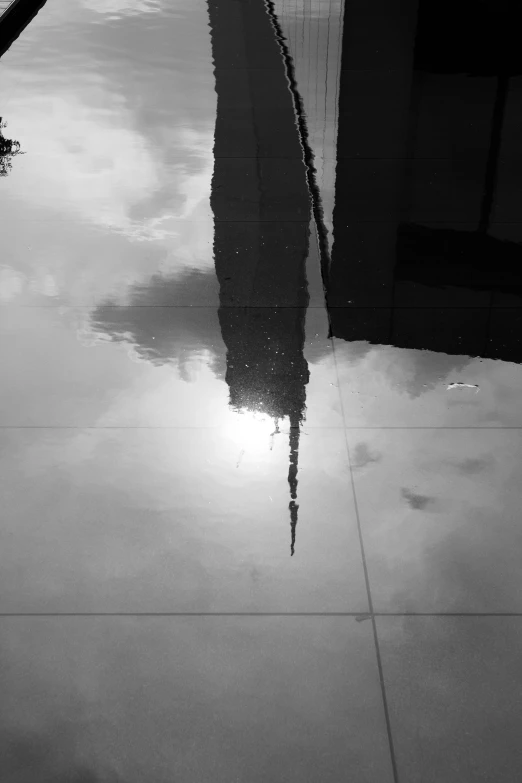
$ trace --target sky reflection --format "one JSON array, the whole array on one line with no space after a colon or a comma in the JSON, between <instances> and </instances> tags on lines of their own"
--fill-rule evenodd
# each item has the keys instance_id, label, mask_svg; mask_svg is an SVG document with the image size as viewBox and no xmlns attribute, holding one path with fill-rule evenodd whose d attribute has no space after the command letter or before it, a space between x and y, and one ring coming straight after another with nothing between
<instances>
[{"instance_id":1,"label":"sky reflection","mask_svg":"<svg viewBox=\"0 0 522 783\"><path fill-rule=\"evenodd\" d=\"M20 139L27 154L19 158L0 192L1 207L5 217L4 252L0 274L0 301L5 305L58 304L70 310L2 313L6 346L16 337L20 353L7 349L6 366L12 368L11 378L28 377L14 421L35 421L45 409L52 423L59 414L67 421L128 420L121 396L136 400L144 378L184 400L183 383L202 386L204 367L206 391L187 418L216 422L213 399L225 399L226 389L214 396L226 381L226 350L216 312L220 293L214 267L214 221L210 205L216 100L207 5L202 1L191 5L117 1L105 4L87 0L74 3L56 2L44 7L17 43L2 59L3 109L13 136ZM345 413L359 425L405 420L417 409L438 422L454 421L466 393L448 394L445 383L477 382L481 397L469 403L486 422L513 421L517 411L500 415L493 400L482 410L489 389L509 388L518 376L518 366L438 353L338 341L335 357L345 391ZM307 396L307 422L338 423L341 416L327 322L308 311L304 351L311 371ZM323 100L305 76L302 43L292 35L292 17L299 9L283 4L279 10L311 124L322 129L325 143L336 128L328 81L322 123L318 112ZM330 37L329 64L334 68L340 9L323 17L322 7L313 17L320 48L325 30ZM92 381L74 404L65 368L70 360L80 378L103 377L107 398ZM40 366L41 394L31 402L29 377ZM312 137L318 161L334 154L320 146L321 134ZM3 391L7 417L12 415L8 401L18 396L14 387ZM136 51L134 38L138 29L144 40L155 44ZM159 420L150 404L139 420ZM331 376L330 397L322 390L320 380ZM91 397L79 420L79 400ZM63 37L64 25L75 32ZM315 282L316 303L322 293ZM21 363L19 355L35 358ZM170 381L164 388L159 375ZM38 334L46 335L40 348ZM189 58L190 67L178 67ZM69 400L61 409L60 397Z\"/></svg>"},{"instance_id":2,"label":"sky reflection","mask_svg":"<svg viewBox=\"0 0 522 783\"><path fill-rule=\"evenodd\" d=\"M339 781L356 757L365 756L355 780L389 780L388 758L375 750L386 745L379 678L376 670L364 568L370 573L377 608L399 611L520 610L520 364L460 353L461 332L431 325L440 351L413 349L406 338L425 336L414 313L401 321L361 300L356 340L339 338L351 334L353 310L338 307L340 330L334 337L324 303L317 241L286 77L262 3L221 2L229 17L219 20L218 3L201 0L50 0L0 62L1 113L26 152L0 184L3 252L0 264L0 487L3 503L0 579L1 611L9 613L354 613L359 618L219 618L146 618L8 619L0 664L8 685L0 722L15 783L133 781L188 781L305 779ZM341 3L276 0L309 126L327 230L333 231ZM364 226L378 266L360 279L381 288L379 241L394 249L394 232ZM357 235L339 243L341 269L358 269ZM245 123L243 157L231 152L230 131ZM352 288L337 286L340 301L352 305ZM257 71L259 49L265 71L243 78L232 70ZM367 564L361 560L360 529L365 537ZM439 642L445 632L432 628L427 637ZM399 327L406 347L392 344ZM325 69L309 68L312 54ZM238 23L242 35L224 35ZM455 689L451 672L444 687Z\"/></svg>"},{"instance_id":3,"label":"sky reflection","mask_svg":"<svg viewBox=\"0 0 522 783\"><path fill-rule=\"evenodd\" d=\"M209 267L212 263L212 216L209 205L215 101L205 3L201 1L177 12L192 21L191 48L183 44L186 27L172 23L169 45L175 53L179 39L187 71L183 75L158 55L140 69L127 15L162 10L157 3L90 3L52 4L45 6L23 36L25 47L13 47L2 60L1 78L4 109L10 128L28 154L16 160L25 162L13 171L0 196L2 210L13 233L8 239L2 274L2 300L17 301L22 294L39 294L41 298L60 296L84 304L115 291L123 295L122 283L154 272ZM37 247L36 257L28 258L8 248L18 240L22 225L34 235L28 248ZM104 30L101 41L96 26L97 12L115 19ZM81 250L86 243L98 245L87 267ZM61 30L65 21L74 27L65 37ZM53 56L53 46L59 47L59 57ZM31 44L31 56L24 50ZM45 231L54 222L53 232Z\"/></svg>"}]
</instances>

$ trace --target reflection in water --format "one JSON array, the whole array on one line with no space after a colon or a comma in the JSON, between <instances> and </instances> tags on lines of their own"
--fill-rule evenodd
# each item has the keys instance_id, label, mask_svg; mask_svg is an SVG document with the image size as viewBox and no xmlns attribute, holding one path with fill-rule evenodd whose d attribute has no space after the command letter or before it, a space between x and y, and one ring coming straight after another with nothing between
<instances>
[{"instance_id":1,"label":"reflection in water","mask_svg":"<svg viewBox=\"0 0 522 783\"><path fill-rule=\"evenodd\" d=\"M328 254L331 250L337 135L337 114L339 95L339 82L342 30L343 0L329 0L325 2L314 0L274 0L273 4L291 59L298 92L301 97L309 144L314 156L315 177L320 193L322 220L326 229Z\"/></svg>"},{"instance_id":2,"label":"reflection in water","mask_svg":"<svg viewBox=\"0 0 522 783\"><path fill-rule=\"evenodd\" d=\"M0 74L2 102L0 113L6 116L13 135L29 153L18 160L0 193L4 244L17 247L22 231L33 253L4 253L2 274L17 280L17 295L9 297L13 304L75 304L86 306L115 296L124 301L128 286L157 272L171 274L186 268L208 269L212 264L212 216L208 201L212 169L212 141L215 116L215 94L210 64L208 21L205 1L161 3L161 13L144 13L157 4L129 2L94 3L89 0L52 0L40 12L1 60Z\"/></svg>"},{"instance_id":3,"label":"reflection in water","mask_svg":"<svg viewBox=\"0 0 522 783\"><path fill-rule=\"evenodd\" d=\"M513 59L514 49L506 28L509 18L499 6L495 9L479 5L471 18L476 29L470 38L470 30L451 30L450 46L434 51L433 46L433 27L437 24L432 8L425 3L420 4L413 64L413 90L417 104L422 98L423 74L446 75L449 79L463 72L472 78L495 79L494 93L488 90L488 100L484 100L484 109L489 114L490 132L488 148L482 150L483 183L477 231L430 228L414 224L399 226L397 242L397 279L417 281L430 285L453 285L488 291L492 300L495 290L522 294L520 268L522 257L522 245L488 236L494 212L494 199L497 182L502 139L502 133L510 88L510 76L519 73L522 62ZM488 43L486 56L476 50L476 41L487 37ZM494 267L495 271L493 280L491 272Z\"/></svg>"},{"instance_id":4,"label":"reflection in water","mask_svg":"<svg viewBox=\"0 0 522 783\"><path fill-rule=\"evenodd\" d=\"M324 276L329 266L328 232L322 200L322 194L319 188L319 179L314 148L312 144L308 124L308 119L304 102L301 96L295 65L287 38L284 34L282 25L275 11L275 3L268 0L266 6L281 52L281 56L284 64L285 76L292 96L294 113L304 162L309 193L320 252L321 269Z\"/></svg>"},{"instance_id":5,"label":"reflection in water","mask_svg":"<svg viewBox=\"0 0 522 783\"><path fill-rule=\"evenodd\" d=\"M350 342L341 358L348 370L372 342L422 350L394 357L395 373L390 352L381 352L378 358L394 387L416 400L438 386L442 377L454 381L468 364L467 354L521 361L521 346L516 332L499 327L494 309L498 292L512 296L518 291L520 246L505 236L506 225L498 221L491 183L498 179L497 193L502 187L499 144L502 115L505 136L513 106L508 94L504 107L494 77L454 74L430 64L422 48L423 6L416 31L411 19L389 19L396 42L397 67L356 70L361 54L354 45L364 28L352 6L344 19L344 65L340 77L338 158L332 263L326 282L332 335ZM187 380L190 358L199 353L228 384L231 409L246 416L269 416L275 435L286 418L290 426L289 503L293 554L297 519L297 483L300 427L304 418L309 370L303 355L305 315L309 297L304 265L309 251L310 200L303 158L301 121L313 150L318 174L333 146L322 146L314 81L308 82L299 46L304 44L283 5L277 4L257 16L252 3L224 10L208 4L218 106L215 133L211 207L214 215L214 271L189 271L173 276L157 275L131 289L128 308L107 300L93 314L94 325L118 339L133 342L140 357L157 364L173 361ZM450 171L435 197L425 160L451 161ZM386 94L401 111L393 128L375 120L373 104L383 105ZM399 170L380 169L373 159L382 146L399 161ZM263 42L263 73L256 82L256 47L239 48L237 42L259 40ZM331 134L333 115L325 86L324 135ZM167 306L217 301L219 295L218 319L211 309ZM439 126L431 129L434 109L444 96ZM474 213L476 228L461 221L462 210ZM322 46L325 27L317 22L317 51ZM332 185L319 177L321 200ZM284 35L289 49L282 52L276 38ZM469 134L470 104L477 130ZM142 307L150 303L167 305L151 312ZM410 59L403 57L405 36L409 41ZM335 23L339 29L342 8L337 3ZM463 189L452 202L451 195L456 187ZM303 109L296 126L295 107ZM291 65L297 82L288 79ZM362 167L371 158L367 177ZM279 28L275 15L281 11Z\"/></svg>"},{"instance_id":6,"label":"reflection in water","mask_svg":"<svg viewBox=\"0 0 522 783\"><path fill-rule=\"evenodd\" d=\"M401 62L410 29L389 4L388 40L397 32L397 62L367 62L382 45L360 34L368 3L348 3L346 67L342 76L335 245L328 291L333 334L361 341L335 345L338 395L328 397L326 364L311 376L303 354L305 313L311 323L305 260L312 258L310 199L285 65L261 0L211 1L210 14L218 106L212 191L209 265L180 264L179 242L164 238L175 262L168 266L154 235L137 250L133 228L193 224L186 246L208 225L183 204L188 142L201 153L192 171L207 199L210 102L179 53L176 35L201 57L186 24L147 12L150 28L130 11L158 6L153 0L84 0L100 17L81 33L49 24L36 66L3 69L18 76L6 114L28 151L2 183L2 213L19 214L18 224L5 219L4 253L14 271L51 268L65 295L77 281L95 329L134 346L134 365L116 345L87 346L77 339L74 313L55 307L1 307L4 384L2 490L6 493L2 574L3 611L26 611L31 617L6 618L1 670L10 673L1 726L9 773L23 781L143 781L198 781L287 779L337 781L363 757L368 760L353 779L388 779L382 697L370 624L311 617L310 613L369 615L358 529L363 530L372 589L382 612L520 611L520 369L492 362L471 365L461 351L491 351L491 334L507 338L492 305L517 301L519 243L509 206L516 80L499 93L496 74L469 78ZM420 661L414 682L430 682L437 715L447 713L449 692L489 696L518 677L520 639L492 628L449 635L439 616L436 629L412 633L406 641ZM54 122L78 133L65 159L60 145L36 153L51 95L56 95ZM299 440L305 411L312 422L315 401L337 404L342 393L344 415L310 433L308 455ZM188 380L191 360L198 353L224 383L173 383L172 362ZM280 441L289 423L289 444L277 492L268 440ZM195 118L182 110L182 96L209 101L191 137L176 133ZM461 671L429 670L430 643L440 661L461 644ZM515 661L496 690L482 674L503 656ZM362 523L357 525L342 425L354 442L352 466ZM299 555L289 561L278 537L290 518L291 554L295 546L300 495ZM396 642L386 638L386 666L408 659L398 631ZM111 127L112 165L104 178L97 148ZM370 347L371 341L436 349L439 353ZM313 78L303 90L303 111L317 105ZM154 614L151 618L85 617L94 612ZM20 304L16 275L7 278L8 301ZM309 136L318 164L321 135L318 122ZM82 617L34 617L35 612L80 612ZM194 618L195 613L236 612L242 617ZM207 10L201 2L198 24L208 39ZM304 40L296 32L288 38L291 57ZM89 300L83 273L100 283ZM178 90L172 86L182 68L191 73ZM501 734L506 724L500 696L496 708ZM305 54L296 73L298 91L306 70ZM276 611L286 615L282 622L257 615ZM230 438L214 425L232 420ZM302 0L303 9L336 3ZM404 670L397 665L393 682L404 684ZM416 722L408 716L402 724L414 736ZM64 53L67 42L78 51L77 61ZM450 303L469 332L465 340ZM472 657L481 671L467 677ZM53 157L63 164L52 181ZM450 27L445 12L439 42ZM518 356L502 344L497 355Z\"/></svg>"},{"instance_id":7,"label":"reflection in water","mask_svg":"<svg viewBox=\"0 0 522 783\"><path fill-rule=\"evenodd\" d=\"M8 126L6 121L5 123L0 115L0 176L6 176L12 168L12 158L23 153L20 148L20 142L18 141L5 138L1 130Z\"/></svg>"},{"instance_id":8,"label":"reflection in water","mask_svg":"<svg viewBox=\"0 0 522 783\"><path fill-rule=\"evenodd\" d=\"M217 5L209 2L209 10L218 99L215 140L215 162L211 202L215 218L214 250L217 276L220 284L220 302L219 317L223 339L227 348L227 381L230 391L230 404L235 411L256 411L266 414L274 420L274 432L279 432L279 421L287 417L290 425L290 463L288 477L290 491L291 551L294 555L296 526L298 521L297 482L300 428L304 415L309 368L303 355L305 314L308 297L305 268L308 252L309 194L306 184L306 172L299 150L292 98L298 98L295 85L289 77L289 60L272 10L245 6L241 9L218 9ZM237 226L229 207L242 188L244 174L236 159L219 156L227 135L230 101L225 78L228 53L236 48L239 41L230 34L237 24L241 25L245 39L262 39L266 52L264 67L270 68L275 90L282 87L277 119L262 104L261 90L248 84L238 87L234 99L237 120L242 125L252 124L258 147L285 130L291 143L295 133L292 155L298 165L287 173L286 185L293 195L290 218L300 222L297 232L294 222L270 222L274 201L278 200L281 181L268 159L260 160L249 183L249 212L257 221ZM248 47L239 62L242 67L253 68L252 56ZM245 264L244 246L254 248L253 267ZM280 308L270 307L277 301L294 305ZM250 168L250 159L244 158L244 168ZM274 45L276 35L280 45ZM287 78L293 93L287 88Z\"/></svg>"},{"instance_id":9,"label":"reflection in water","mask_svg":"<svg viewBox=\"0 0 522 783\"><path fill-rule=\"evenodd\" d=\"M520 245L506 236L506 224L498 220L499 203L490 185L497 179L497 194L503 186L501 134L505 146L514 107L508 92L504 104L492 75L471 77L428 69L421 45L422 12L416 34L410 19L389 20L396 34L398 57L409 34L411 53L408 63L357 71L358 12L350 6L346 18L340 93L334 248L327 284L332 335L350 341L347 365L372 342L435 351L438 355L418 351L410 357L415 369L392 381L417 399L438 384L442 376L466 366L465 353L520 361L518 333L500 328L492 311L499 293L511 296L518 291ZM282 2L262 8L248 3L217 12L217 3L208 4L218 106L214 140L214 165L211 206L214 217L214 269L159 273L129 288L128 306L107 298L93 313L93 324L116 339L134 343L138 356L157 365L175 361L183 378L189 379L189 361L195 355L203 356L217 376L227 380L231 410L271 417L276 435L284 418L290 426L290 461L288 475L293 552L297 511L297 484L300 427L304 418L309 370L303 351L308 289L304 266L310 247L310 198L301 146L307 138L314 152L321 201L333 183L324 179L325 162L333 149L335 115L330 104L337 80L325 72L324 125L319 122L318 82L307 80L303 53L313 50L312 43L296 34L298 27ZM317 21L317 52L323 51L336 76L339 60L330 59L340 36L341 4L333 4L336 15ZM435 197L425 181L425 160L449 160L455 170ZM368 91L381 106L386 93L401 110L395 127L383 127L365 101ZM383 170L372 160L372 177L360 176L352 164L364 164L386 142L388 155L400 161L400 171ZM464 96L472 106L477 129L470 138L466 113L457 113ZM430 129L434 106L444 95L442 128ZM263 69L257 70L253 40L263 42ZM463 225L461 212L471 204L476 226ZM451 202L456 176L463 192ZM209 306L220 302L218 318ZM370 80L363 91L357 79ZM310 22L307 31L311 40L315 29ZM179 307L204 302L206 307ZM378 359L386 365L388 353Z\"/></svg>"},{"instance_id":10,"label":"reflection in water","mask_svg":"<svg viewBox=\"0 0 522 783\"><path fill-rule=\"evenodd\" d=\"M366 340L405 347L522 361L522 343L505 335L517 329L522 296L522 238L515 213L520 205L517 194L519 109L518 82L511 77L522 73L519 47L514 35L514 4L464 3L457 15L453 4L442 7L420 0L417 19L388 10L387 28L382 50L375 44L364 53L360 47L375 33L368 28L363 14L350 7L345 18L339 108L338 156L333 257L327 285L333 335L348 340ZM389 109L390 124L380 122L377 113Z\"/></svg>"},{"instance_id":11,"label":"reflection in water","mask_svg":"<svg viewBox=\"0 0 522 783\"><path fill-rule=\"evenodd\" d=\"M313 179L313 161L310 154L306 169L293 105L300 102L295 83L289 91L287 77L291 62L282 40L273 11L257 4L219 7L210 1L209 13L218 102L214 144L215 160L211 201L214 218L214 258L219 290L219 328L209 308L153 307L154 317L141 307L149 302L181 305L200 300L205 291L211 304L215 273L190 271L175 277L153 276L146 285L133 285L127 307L110 300L98 306L92 316L93 326L119 340L132 341L139 355L157 364L175 360L181 373L192 356L205 353L217 375L222 373L223 349L216 332L220 329L226 352L226 378L231 408L239 414L270 416L274 436L280 432L280 422L289 420L289 460L288 481L290 493L291 554L294 555L298 509L297 496L300 429L304 419L309 368L303 354L305 316L309 297L305 269L308 254L311 212L306 170ZM277 115L269 110L263 78L255 82L256 47L241 49L244 39L260 41L265 51L263 64L270 74L272 93L278 95ZM243 129L243 138L253 137L255 144L238 159L229 145L230 120ZM284 162L255 154L281 143L287 144L288 159ZM247 80L240 79L243 68L251 69ZM287 215L281 220L277 202ZM292 195L285 202L285 189ZM302 117L301 135L306 128Z\"/></svg>"},{"instance_id":12,"label":"reflection in water","mask_svg":"<svg viewBox=\"0 0 522 783\"><path fill-rule=\"evenodd\" d=\"M113 299L102 302L91 314L91 324L96 331L102 331L116 341L131 342L138 356L156 365L171 364L176 366L181 377L188 380L188 367L194 357L204 357L217 377L225 377L224 347L219 332L219 323L215 309L211 307L197 307L169 306L173 303L193 302L196 295L204 291L212 291L216 288L215 273L190 270L175 277L153 276L146 284L136 285L132 288L129 305L118 305ZM166 306L146 306L153 302L166 302Z\"/></svg>"},{"instance_id":13,"label":"reflection in water","mask_svg":"<svg viewBox=\"0 0 522 783\"><path fill-rule=\"evenodd\" d=\"M256 411L266 414L274 420L274 432L279 432L279 421L287 417L290 425L290 461L288 481L290 487L291 551L293 556L298 512L297 481L300 426L304 418L308 367L303 355L305 314L308 297L305 268L308 251L309 195L295 127L294 107L287 79L296 100L296 88L289 75L289 62L272 9L250 7L221 9L211 2L209 10L218 99L215 140L215 162L211 202L215 218L214 250L217 276L220 284L219 320L227 352L227 381L230 391L230 405L237 411ZM293 130L296 136L292 153L297 166L287 172L286 185L293 194L290 222L273 223L273 204L279 196L280 180L269 159L261 160L252 173L248 194L250 215L255 216L256 222L236 224L229 208L243 185L244 170L250 168L250 158L244 158L243 172L234 158L221 157L219 153L226 138L230 97L225 79L227 58L239 42L232 32L240 24L248 46L239 61L241 67L253 68L254 63L247 42L255 37L267 48L263 67L270 68L275 90L282 87L277 119L263 107L261 90L248 84L238 87L234 97L236 116L242 126L252 122L257 145L267 144L274 135L286 130L291 144ZM244 257L245 247L254 251L251 267ZM278 301L292 305L275 309L272 305ZM276 35L281 46L274 45ZM295 219L300 223L296 232Z\"/></svg>"},{"instance_id":14,"label":"reflection in water","mask_svg":"<svg viewBox=\"0 0 522 783\"><path fill-rule=\"evenodd\" d=\"M297 481L300 428L303 420L309 371L304 355L304 322L308 296L305 267L309 247L310 193L307 186L307 173L313 186L313 159L306 152L305 126L289 56L271 3L266 10L257 4L223 8L210 1L209 11L218 100L215 139L215 162L211 202L215 220L214 247L216 271L220 286L219 320L227 352L227 381L230 391L230 405L237 411L258 411L273 418L276 433L281 419L288 418L290 426L290 463L288 477L290 491L291 555L295 547L295 532L298 518ZM286 162L261 157L252 168L251 158L225 157L222 151L225 145L231 104L240 126L251 126L257 143L251 155L280 135L287 138L291 165L287 168L284 186L292 195L284 222L274 212L274 205L281 197L280 169ZM263 67L269 70L274 91L280 95L276 114L263 102L262 89L249 81L238 83L233 99L229 90L227 66L232 53L237 55L236 68L255 68L256 49L248 44L255 39L264 49ZM238 224L230 208L245 186L245 218L256 221ZM239 25L246 45L244 49L235 32ZM251 257L251 264L246 263L245 248ZM279 302L287 307L274 308L273 304ZM314 198L314 208L321 209Z\"/></svg>"}]
</instances>

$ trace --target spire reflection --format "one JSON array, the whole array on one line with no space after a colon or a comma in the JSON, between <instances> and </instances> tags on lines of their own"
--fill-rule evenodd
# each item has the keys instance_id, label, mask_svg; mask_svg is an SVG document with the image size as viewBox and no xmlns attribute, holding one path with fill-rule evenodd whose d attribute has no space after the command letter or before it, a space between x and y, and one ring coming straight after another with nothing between
<instances>
[{"instance_id":1,"label":"spire reflection","mask_svg":"<svg viewBox=\"0 0 522 783\"><path fill-rule=\"evenodd\" d=\"M215 161L211 201L215 219L214 248L216 271L220 287L219 323L227 352L226 381L229 387L229 404L233 410L256 412L269 416L274 422L273 438L279 431L279 421L289 421L289 467L288 472L291 551L294 555L299 506L297 500L300 428L305 417L308 366L303 354L305 335L304 329L308 295L305 266L309 246L310 198L292 95L287 80L288 63L283 56L271 18L263 4L247 0L240 4L208 3L218 102L215 135ZM241 137L231 138L231 127L242 129Z\"/></svg>"}]
</instances>

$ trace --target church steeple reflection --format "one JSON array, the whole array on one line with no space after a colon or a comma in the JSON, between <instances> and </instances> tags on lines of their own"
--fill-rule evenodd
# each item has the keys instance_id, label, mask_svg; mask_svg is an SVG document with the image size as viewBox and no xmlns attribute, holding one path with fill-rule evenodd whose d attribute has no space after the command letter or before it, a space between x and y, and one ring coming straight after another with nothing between
<instances>
[{"instance_id":1,"label":"church steeple reflection","mask_svg":"<svg viewBox=\"0 0 522 783\"><path fill-rule=\"evenodd\" d=\"M309 369L303 354L305 336L304 326L308 297L305 264L308 253L311 206L307 175L292 96L283 57L274 26L265 5L255 0L225 4L210 0L209 11L217 97L217 111L214 152L215 158L211 203L215 218L214 249L216 271L220 287L219 323L227 352L226 380L229 387L231 407L238 411L261 412L273 419L276 433L283 418L289 421L289 466L288 473L291 550L294 555L299 506L297 502L300 429L304 418Z\"/></svg>"}]
</instances>

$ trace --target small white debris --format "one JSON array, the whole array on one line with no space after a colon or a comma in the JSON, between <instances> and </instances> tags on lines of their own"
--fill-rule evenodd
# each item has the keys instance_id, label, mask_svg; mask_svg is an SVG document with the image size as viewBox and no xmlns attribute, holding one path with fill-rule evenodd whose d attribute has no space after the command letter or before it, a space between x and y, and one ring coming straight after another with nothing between
<instances>
[{"instance_id":1,"label":"small white debris","mask_svg":"<svg viewBox=\"0 0 522 783\"><path fill-rule=\"evenodd\" d=\"M480 389L478 385L476 384L472 384L457 382L453 383L451 383L447 386L447 390L449 390L461 388L470 388L475 389L475 393L478 393Z\"/></svg>"}]
</instances>

